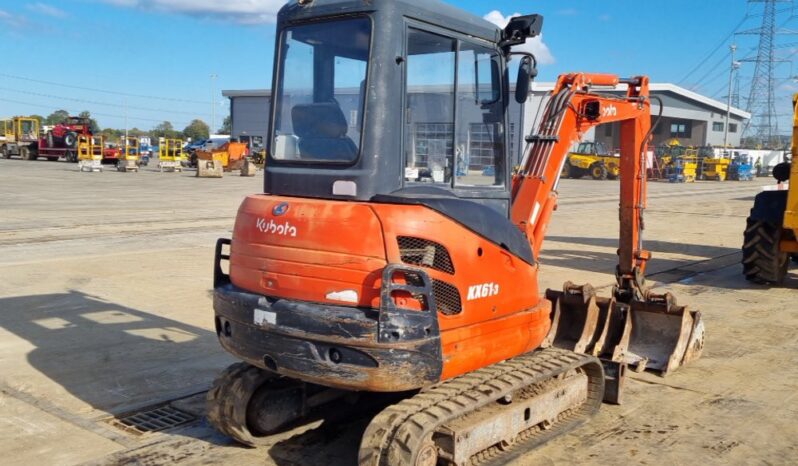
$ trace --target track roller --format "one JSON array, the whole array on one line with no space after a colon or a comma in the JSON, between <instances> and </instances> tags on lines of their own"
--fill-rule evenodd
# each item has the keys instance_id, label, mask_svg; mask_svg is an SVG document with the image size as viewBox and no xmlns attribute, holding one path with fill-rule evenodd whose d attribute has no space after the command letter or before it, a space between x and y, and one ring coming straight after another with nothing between
<instances>
[{"instance_id":1,"label":"track roller","mask_svg":"<svg viewBox=\"0 0 798 466\"><path fill-rule=\"evenodd\" d=\"M593 357L555 348L549 348L520 356L435 385L386 409L374 418L364 433L359 454L359 466L414 465L418 466L503 464L521 454L583 424L598 412L604 391L604 375L600 362Z\"/></svg>"}]
</instances>

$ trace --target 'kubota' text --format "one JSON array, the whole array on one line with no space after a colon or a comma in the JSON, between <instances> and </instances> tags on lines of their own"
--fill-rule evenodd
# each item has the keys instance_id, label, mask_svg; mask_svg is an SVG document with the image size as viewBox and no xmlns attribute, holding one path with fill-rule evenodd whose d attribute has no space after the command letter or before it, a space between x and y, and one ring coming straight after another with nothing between
<instances>
[{"instance_id":1,"label":"'kubota' text","mask_svg":"<svg viewBox=\"0 0 798 466\"><path fill-rule=\"evenodd\" d=\"M296 237L297 235L297 228L293 226L287 221L283 223L276 223L273 219L267 220L260 218L256 222L256 227L260 232L277 235Z\"/></svg>"}]
</instances>

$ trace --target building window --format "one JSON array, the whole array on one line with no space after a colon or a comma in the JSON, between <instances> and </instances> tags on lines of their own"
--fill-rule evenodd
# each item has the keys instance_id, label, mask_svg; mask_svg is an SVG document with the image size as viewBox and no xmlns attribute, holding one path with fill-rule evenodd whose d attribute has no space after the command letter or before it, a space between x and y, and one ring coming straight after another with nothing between
<instances>
[{"instance_id":1,"label":"building window","mask_svg":"<svg viewBox=\"0 0 798 466\"><path fill-rule=\"evenodd\" d=\"M732 133L736 133L737 131L737 124L730 123L729 126L729 132Z\"/></svg>"},{"instance_id":2,"label":"building window","mask_svg":"<svg viewBox=\"0 0 798 466\"><path fill-rule=\"evenodd\" d=\"M469 147L468 153L470 157L469 163L465 165L471 170L484 171L487 169L492 170L495 168L496 156L496 138L498 128L496 124L471 123L469 126Z\"/></svg>"},{"instance_id":3,"label":"building window","mask_svg":"<svg viewBox=\"0 0 798 466\"><path fill-rule=\"evenodd\" d=\"M680 138L691 138L691 122L681 121L674 121L671 125L670 129L671 137Z\"/></svg>"},{"instance_id":4,"label":"building window","mask_svg":"<svg viewBox=\"0 0 798 466\"><path fill-rule=\"evenodd\" d=\"M723 132L724 130L724 123L722 122L713 122L712 127L713 131L718 132Z\"/></svg>"},{"instance_id":5,"label":"building window","mask_svg":"<svg viewBox=\"0 0 798 466\"><path fill-rule=\"evenodd\" d=\"M450 164L453 154L454 123L416 123L414 134L414 158L412 168L424 172L422 178L430 178L437 182L445 182L444 173L450 168ZM419 174L414 174L413 179L419 178Z\"/></svg>"}]
</instances>

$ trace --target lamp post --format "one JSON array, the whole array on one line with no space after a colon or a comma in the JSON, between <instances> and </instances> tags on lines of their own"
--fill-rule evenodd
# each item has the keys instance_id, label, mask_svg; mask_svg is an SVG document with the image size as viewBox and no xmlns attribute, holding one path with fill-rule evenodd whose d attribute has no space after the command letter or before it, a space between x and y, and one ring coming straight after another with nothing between
<instances>
[{"instance_id":1,"label":"lamp post","mask_svg":"<svg viewBox=\"0 0 798 466\"><path fill-rule=\"evenodd\" d=\"M212 119L211 126L209 134L213 134L215 131L215 83L218 76L217 74L210 74L211 84L211 99Z\"/></svg>"}]
</instances>

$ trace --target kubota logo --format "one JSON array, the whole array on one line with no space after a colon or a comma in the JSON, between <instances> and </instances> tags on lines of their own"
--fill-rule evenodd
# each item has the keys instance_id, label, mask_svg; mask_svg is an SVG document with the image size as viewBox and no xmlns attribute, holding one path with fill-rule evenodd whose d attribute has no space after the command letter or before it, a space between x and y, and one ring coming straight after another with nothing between
<instances>
[{"instance_id":1,"label":"kubota logo","mask_svg":"<svg viewBox=\"0 0 798 466\"><path fill-rule=\"evenodd\" d=\"M617 108L613 105L609 105L604 107L602 112L604 117L610 117L617 116L618 110L617 112Z\"/></svg>"},{"instance_id":2,"label":"kubota logo","mask_svg":"<svg viewBox=\"0 0 798 466\"><path fill-rule=\"evenodd\" d=\"M472 300L494 296L499 295L499 285L494 283L487 283L485 284L469 286L467 300Z\"/></svg>"},{"instance_id":3,"label":"kubota logo","mask_svg":"<svg viewBox=\"0 0 798 466\"><path fill-rule=\"evenodd\" d=\"M281 202L283 203L278 204L273 208L272 212L274 216L281 216L285 214L288 210L290 205L286 202Z\"/></svg>"},{"instance_id":4,"label":"kubota logo","mask_svg":"<svg viewBox=\"0 0 798 466\"><path fill-rule=\"evenodd\" d=\"M256 228L263 233L286 236L297 237L297 228L293 226L287 221L283 223L278 223L271 219L267 221L262 218L258 218L256 222Z\"/></svg>"}]
</instances>

